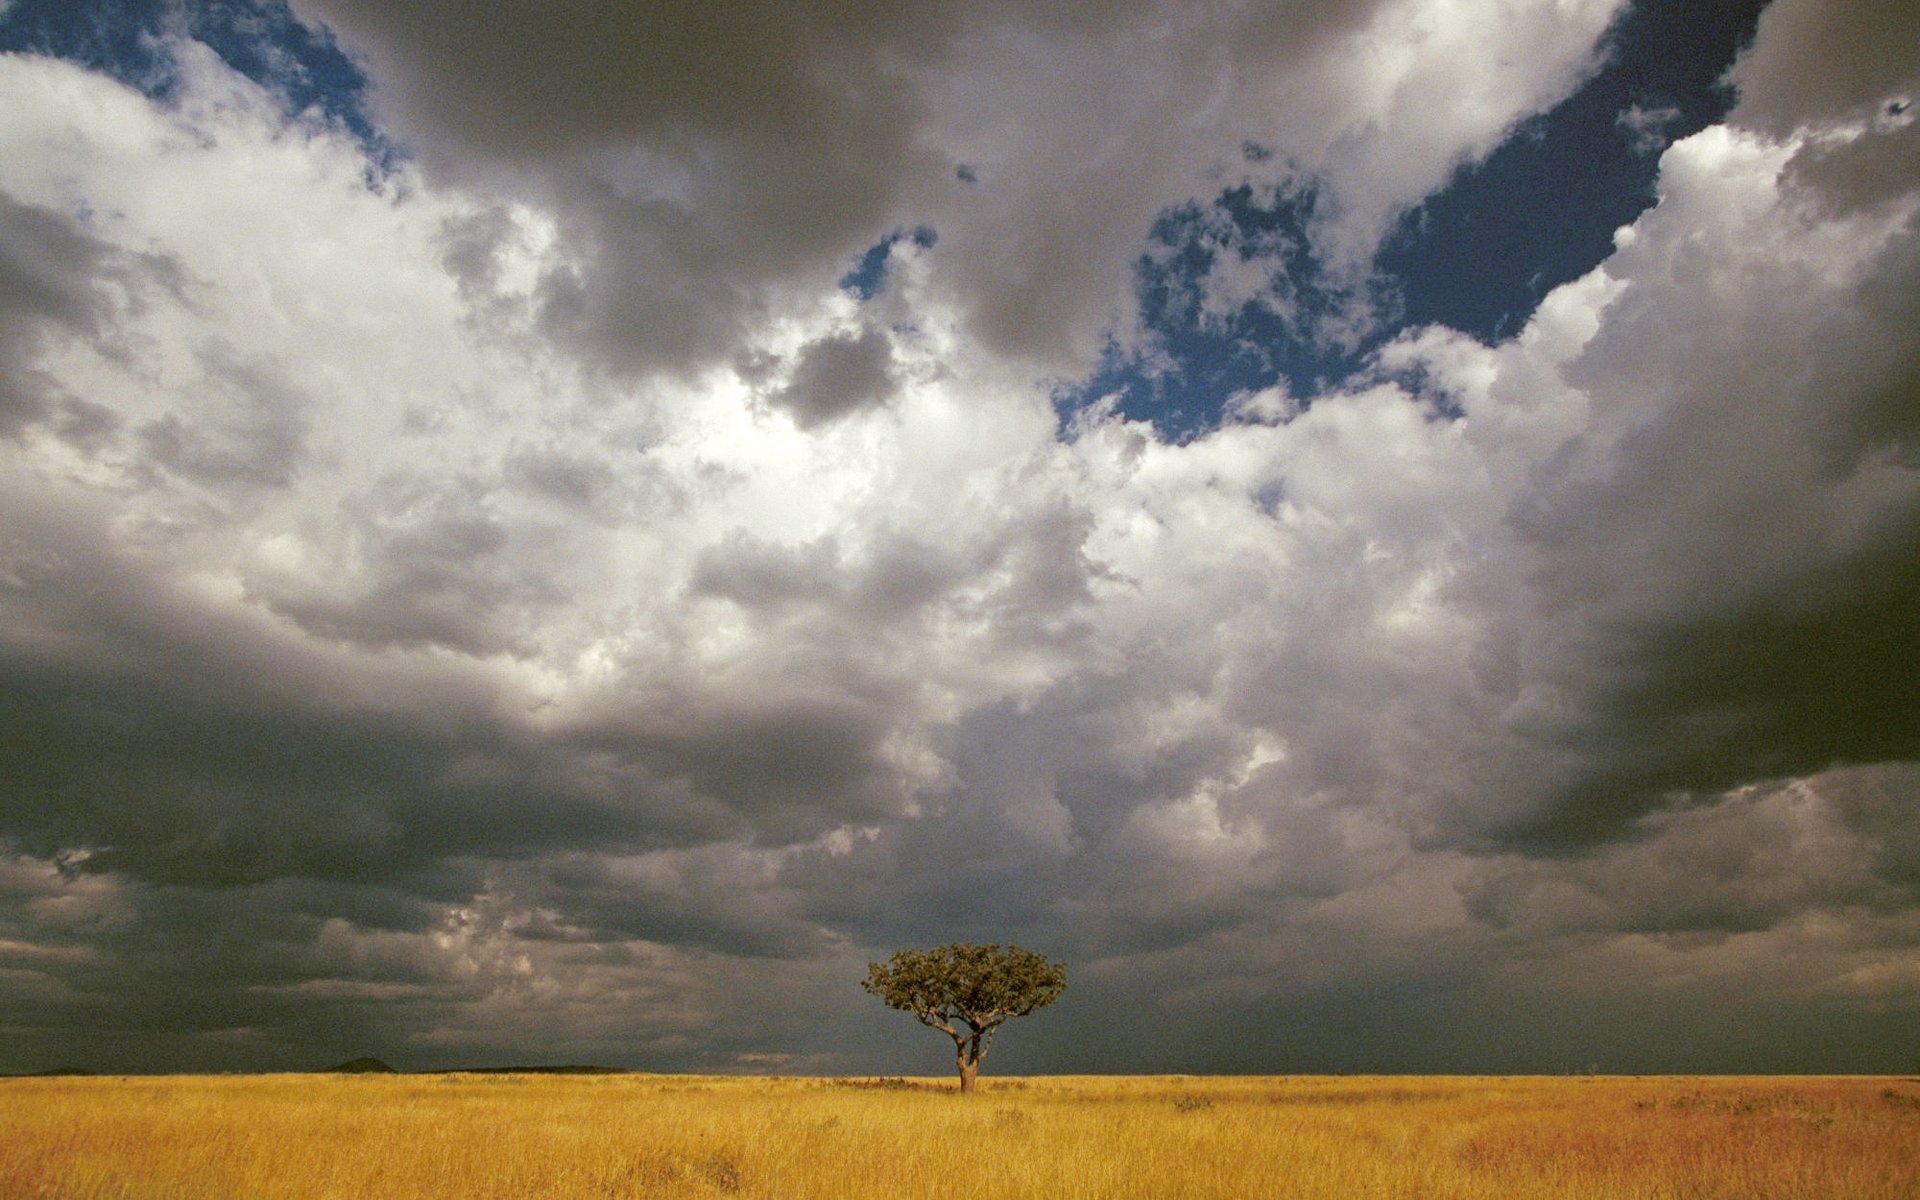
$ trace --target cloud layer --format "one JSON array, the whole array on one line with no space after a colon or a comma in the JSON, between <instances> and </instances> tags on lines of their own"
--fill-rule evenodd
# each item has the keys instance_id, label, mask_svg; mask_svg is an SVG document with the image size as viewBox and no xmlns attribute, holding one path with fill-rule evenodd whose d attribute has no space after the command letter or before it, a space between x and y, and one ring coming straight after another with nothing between
<instances>
[{"instance_id":1,"label":"cloud layer","mask_svg":"<svg viewBox=\"0 0 1920 1200\"><path fill-rule=\"evenodd\" d=\"M0 1067L309 1067L367 1052L413 1067L506 1058L684 1067L894 1072L937 1060L855 989L867 958L952 938L1023 942L1069 961L1072 991L1000 1052L1007 1069L1897 1069L1920 994L1920 681L1920 192L1911 169L1920 68L1892 6L1777 0L1731 77L1741 96L1730 120L1663 149L1658 199L1592 273L1551 293L1518 337L1490 346L1440 326L1402 331L1355 377L1314 395L1241 394L1219 427L1179 442L1097 403L1060 422L1051 397L1113 344L1148 347L1131 284L1157 214L1230 185L1315 189L1314 253L1359 284L1392 221L1592 71L1613 4L1094 5L1053 21L1004 5L790 6L721 22L701 5L612 6L569 26L525 5L301 3L368 67L374 116L414 157L389 165L324 113L296 114L192 40L175 39L172 103L48 57L0 55L0 877ZM1866 47L1873 66L1835 85L1818 47ZM837 284L872 246L884 271L866 300ZM1239 302L1261 292L1257 257L1220 285Z\"/></svg>"}]
</instances>

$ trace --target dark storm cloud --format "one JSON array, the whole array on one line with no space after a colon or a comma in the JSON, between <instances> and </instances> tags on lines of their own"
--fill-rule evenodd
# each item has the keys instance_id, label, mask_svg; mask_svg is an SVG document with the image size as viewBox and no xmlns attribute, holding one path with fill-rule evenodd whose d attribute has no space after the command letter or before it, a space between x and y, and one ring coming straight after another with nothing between
<instances>
[{"instance_id":1,"label":"dark storm cloud","mask_svg":"<svg viewBox=\"0 0 1920 1200\"><path fill-rule=\"evenodd\" d=\"M556 195L568 216L573 265L548 276L541 294L545 325L629 369L672 367L720 358L735 345L744 321L766 303L766 288L794 274L829 270L886 221L908 179L950 169L912 136L923 109L913 72L941 53L961 19L955 5L764 5L749 11L700 4L600 5L560 15L538 4L360 4L349 2L300 4L302 14L330 23L375 69L374 105L430 164L459 179L494 173Z\"/></svg>"},{"instance_id":2,"label":"dark storm cloud","mask_svg":"<svg viewBox=\"0 0 1920 1200\"><path fill-rule=\"evenodd\" d=\"M532 928L520 932L523 937L555 937L586 942L615 942L637 938L758 958L797 958L820 954L828 941L825 929L791 914L792 895L776 888L745 885L742 877L760 873L731 847L711 847L685 854L641 856L612 861L598 854L564 856L535 865L519 893L532 903L551 902L567 914L568 927L549 931Z\"/></svg>"},{"instance_id":3,"label":"dark storm cloud","mask_svg":"<svg viewBox=\"0 0 1920 1200\"><path fill-rule=\"evenodd\" d=\"M879 750L889 729L888 711L876 700L788 691L785 695L741 696L724 703L683 695L653 711L618 714L588 727L579 735L584 745L615 753L721 807L740 822L728 832L778 846L807 840L845 820L869 819L890 814L896 804L894 782Z\"/></svg>"},{"instance_id":4,"label":"dark storm cloud","mask_svg":"<svg viewBox=\"0 0 1920 1200\"><path fill-rule=\"evenodd\" d=\"M1920 806L1912 799L1920 793L1920 764L1910 762L1896 765L1853 769L1836 772L1825 781L1824 790L1845 823L1873 848L1872 861L1879 878L1910 896L1920 895Z\"/></svg>"},{"instance_id":5,"label":"dark storm cloud","mask_svg":"<svg viewBox=\"0 0 1920 1200\"><path fill-rule=\"evenodd\" d=\"M88 556L74 549L90 540L70 517L14 521L12 533L68 551L10 563L4 599L11 634L0 646L4 732L0 732L0 812L16 845L37 856L73 855L86 869L163 882L216 886L291 877L381 881L459 856L520 858L567 846L642 849L742 836L805 840L853 815L876 815L894 804L877 751L888 725L880 707L801 692L718 703L714 698L578 720L540 734L500 715L489 692L427 677L373 692L334 676L325 656L300 653L271 633L212 622L137 559ZM434 699L416 709L415 686Z\"/></svg>"},{"instance_id":6,"label":"dark storm cloud","mask_svg":"<svg viewBox=\"0 0 1920 1200\"><path fill-rule=\"evenodd\" d=\"M23 664L10 654L4 668L6 732L0 743L6 822L17 847L41 858L62 857L84 871L194 886L227 886L286 877L366 883L396 880L457 857L518 859L568 847L634 851L747 834L772 839L807 838L851 816L881 816L887 801L872 788L874 720L793 705L676 728L631 727L610 744L605 731L534 741L475 715L466 722L304 706L250 689L247 681L202 662L194 686L129 671L91 673L66 665Z\"/></svg>"},{"instance_id":7,"label":"dark storm cloud","mask_svg":"<svg viewBox=\"0 0 1920 1200\"><path fill-rule=\"evenodd\" d=\"M61 936L61 916L48 911L52 890L39 878L20 874L4 884L12 911L30 917L25 930L43 949L37 961L17 964L34 972L41 985L17 995L8 1018L12 1029L31 1031L35 1060L52 1067L113 1059L136 1069L159 1069L205 1056L234 1063L218 1035L241 1029L263 1030L249 1053L265 1048L267 1057L281 1066L322 1066L288 1054L282 1036L319 1033L331 1023L350 1038L366 1027L320 1005L298 1005L257 990L299 977L321 921L289 913L284 895L262 890L210 894L164 890L124 896L102 885L83 921ZM86 885L60 885L69 902Z\"/></svg>"},{"instance_id":8,"label":"dark storm cloud","mask_svg":"<svg viewBox=\"0 0 1920 1200\"><path fill-rule=\"evenodd\" d=\"M1607 645L1620 664L1596 696L1576 745L1587 764L1578 782L1563 789L1547 812L1523 830L1525 837L1577 843L1616 836L1633 816L1678 794L1720 792L1753 780L1817 773L1837 765L1920 760L1920 681L1908 665L1920 659L1920 518L1849 560L1829 561L1732 611L1701 614L1648 629L1624 631Z\"/></svg>"},{"instance_id":9,"label":"dark storm cloud","mask_svg":"<svg viewBox=\"0 0 1920 1200\"><path fill-rule=\"evenodd\" d=\"M1920 18L1909 5L1886 1L1841 5L1812 3L1807 0L1778 0L1766 10L1754 49L1740 59L1728 76L1741 95L1732 120L1779 137L1801 128L1849 124L1866 128L1865 136L1811 141L1797 152L1789 170L1804 178L1838 211L1893 199L1910 189L1920 165L1920 126L1912 118L1912 106L1920 97L1920 67L1911 48L1920 41Z\"/></svg>"},{"instance_id":10,"label":"dark storm cloud","mask_svg":"<svg viewBox=\"0 0 1920 1200\"><path fill-rule=\"evenodd\" d=\"M305 710L248 693L244 680L208 675L196 689L115 672L98 675L9 663L5 672L8 727L3 746L8 824L20 847L44 858L67 852L86 870L203 887L253 882L288 876L357 881L382 880L448 856L528 853L577 841L648 844L671 833L639 813L648 805L640 795L615 803L553 777L560 772L514 748L497 730L412 729L360 714ZM712 828L684 809L669 823L696 837Z\"/></svg>"},{"instance_id":11,"label":"dark storm cloud","mask_svg":"<svg viewBox=\"0 0 1920 1200\"><path fill-rule=\"evenodd\" d=\"M1866 119L1878 116L1890 99L1913 99L1920 88L1920 66L1913 48L1920 43L1920 13L1899 0L1863 0L1859 3L1833 4L1812 0L1775 0L1762 15L1753 46L1728 73L1741 98L1732 118L1741 124L1776 135L1787 135L1803 124Z\"/></svg>"},{"instance_id":12,"label":"dark storm cloud","mask_svg":"<svg viewBox=\"0 0 1920 1200\"><path fill-rule=\"evenodd\" d=\"M1247 734L1225 721L1208 721L1143 753L1141 719L1191 693L1194 672L1178 653L1159 663L1145 658L1124 674L1085 673L1019 706L991 706L971 712L943 737L939 751L953 773L921 800L938 819L890 823L840 849L811 848L791 858L781 874L810 918L854 933L866 944L906 944L957 936L1045 945L1072 959L1152 953L1247 927L1355 886L1367 873L1359 862L1367 848L1349 844L1333 807L1297 803L1272 811L1262 778L1222 781L1247 754ZM1215 797L1226 825L1208 854L1186 840L1208 806L1167 801L1199 795Z\"/></svg>"},{"instance_id":13,"label":"dark storm cloud","mask_svg":"<svg viewBox=\"0 0 1920 1200\"><path fill-rule=\"evenodd\" d=\"M472 1009L500 1002L501 988L537 1005L528 971L578 990L582 1013L627 1012L605 1042L549 1041L538 1053L622 1061L647 1047L654 1006L682 1004L690 983L642 984L653 968L628 949L635 939L754 958L818 952L823 933L783 912L788 901L749 882L768 873L747 851L672 851L750 834L808 836L876 802L862 783L878 724L821 706L762 700L757 713L663 713L541 734L498 717L486 693L426 682L432 704L409 712L409 680L368 695L268 638L206 625L131 564L14 563L5 598L11 637L0 654L0 807L14 892L0 927L0 972L14 982L7 1029L33 1066L112 1062L118 1069L310 1068L365 1052L439 1066L522 1058L513 1029L476 1030ZM438 1049L417 1042L425 1030L465 1030ZM662 1056L691 1019L667 1015ZM87 629L87 650L73 658L72 632Z\"/></svg>"},{"instance_id":14,"label":"dark storm cloud","mask_svg":"<svg viewBox=\"0 0 1920 1200\"><path fill-rule=\"evenodd\" d=\"M401 895L376 912L385 893L292 880L214 890L185 887L112 888L106 879L59 886L60 893L100 887L91 912L71 914L72 945L59 938L62 916L48 911L54 893L40 877L20 873L0 884L19 910L35 916L29 931L46 949L24 964L44 982L10 1013L10 1028L31 1032L30 1060L50 1066L111 1062L125 1070L318 1069L369 1052L406 1066L499 1064L501 1057L462 1060L457 1049L422 1048L418 1039L488 992L514 965L472 948L472 933L498 924L479 908L449 923L445 908ZM436 939L460 945L452 961L432 953ZM466 895L481 880L461 880ZM568 956L585 963L588 955L568 949Z\"/></svg>"},{"instance_id":15,"label":"dark storm cloud","mask_svg":"<svg viewBox=\"0 0 1920 1200\"><path fill-rule=\"evenodd\" d=\"M804 1051L819 1007L813 996L845 986L849 966L838 958L827 972L804 960L767 958L819 947L818 937L791 923L778 935L779 914L745 891L722 897L700 880L715 860L609 866L561 858L542 871L499 865L407 877L394 889L290 879L214 889L126 883L110 875L64 879L17 858L0 868L0 974L10 991L6 1027L14 1062L35 1068L112 1063L116 1070L313 1070L368 1052L413 1069L524 1063L647 1061L670 1069L734 1066L733 1053ZM715 1031L714 1018L743 996L760 994L771 975L787 992L760 1014L755 1028ZM547 1026L536 1045L527 1039L529 1018ZM658 943L629 941L637 927L660 935ZM538 906L562 904L567 917Z\"/></svg>"},{"instance_id":16,"label":"dark storm cloud","mask_svg":"<svg viewBox=\"0 0 1920 1200\"><path fill-rule=\"evenodd\" d=\"M814 429L862 410L882 405L889 399L895 387L891 341L884 330L869 327L857 334L849 332L832 335L807 344L798 352L796 362L786 383L768 396L768 402L790 413L802 429Z\"/></svg>"},{"instance_id":17,"label":"dark storm cloud","mask_svg":"<svg viewBox=\"0 0 1920 1200\"><path fill-rule=\"evenodd\" d=\"M1789 171L1811 188L1828 210L1841 214L1899 199L1909 190L1912 178L1920 174L1920 122L1888 120L1865 136L1838 145L1822 146L1816 143L1803 148L1789 165ZM1902 119L1910 109L1901 106L1897 112Z\"/></svg>"},{"instance_id":18,"label":"dark storm cloud","mask_svg":"<svg viewBox=\"0 0 1920 1200\"><path fill-rule=\"evenodd\" d=\"M1629 836L1566 863L1497 858L1461 888L1463 901L1475 917L1500 930L1598 934L1615 932L1720 935L1767 930L1807 910L1868 906L1891 909L1911 902L1910 888L1870 851L1890 844L1871 824L1877 790L1899 785L1911 769L1883 767L1824 777L1816 787L1799 783L1748 786L1712 805L1652 814L1636 823Z\"/></svg>"},{"instance_id":19,"label":"dark storm cloud","mask_svg":"<svg viewBox=\"0 0 1920 1200\"><path fill-rule=\"evenodd\" d=\"M972 715L942 754L955 767L951 785L923 799L938 820L892 823L838 853L817 849L795 856L781 876L803 899L805 913L826 926L854 930L863 944L902 944L957 939L1051 944L1065 954L1056 896L1069 867L1064 816L1050 790L1051 772L1062 756L1050 740L1063 730L1052 715L1040 710L1018 716L999 709Z\"/></svg>"},{"instance_id":20,"label":"dark storm cloud","mask_svg":"<svg viewBox=\"0 0 1920 1200\"><path fill-rule=\"evenodd\" d=\"M1920 689L1907 665L1920 653L1920 502L1912 475L1920 431L1920 229L1896 224L1874 267L1815 311L1755 302L1688 314L1693 347L1662 334L1655 326L1683 308L1684 282L1648 278L1649 298L1630 292L1569 375L1631 390L1646 421L1621 439L1595 475L1560 480L1522 503L1519 526L1543 553L1539 578L1550 603L1590 615L1572 719L1550 718L1543 733L1579 764L1521 836L1576 844L1612 837L1639 814L1677 794L1716 793L1753 781L1816 773L1837 765L1896 762L1920 757ZM1783 370L1785 346L1796 347L1790 372ZM1796 189L1787 200L1820 201Z\"/></svg>"}]
</instances>

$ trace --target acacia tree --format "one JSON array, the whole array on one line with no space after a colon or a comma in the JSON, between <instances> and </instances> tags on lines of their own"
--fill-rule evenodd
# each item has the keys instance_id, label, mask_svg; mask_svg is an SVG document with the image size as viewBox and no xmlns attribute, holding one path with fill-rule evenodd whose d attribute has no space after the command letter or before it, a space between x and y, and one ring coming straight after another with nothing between
<instances>
[{"instance_id":1,"label":"acacia tree","mask_svg":"<svg viewBox=\"0 0 1920 1200\"><path fill-rule=\"evenodd\" d=\"M922 1023L949 1035L955 1043L961 1093L973 1092L981 1058L985 1056L998 1027L1009 1018L1027 1015L1057 999L1066 987L1064 967L1022 947L955 943L924 951L898 951L885 964L871 963L862 987L892 1008L910 1012Z\"/></svg>"}]
</instances>

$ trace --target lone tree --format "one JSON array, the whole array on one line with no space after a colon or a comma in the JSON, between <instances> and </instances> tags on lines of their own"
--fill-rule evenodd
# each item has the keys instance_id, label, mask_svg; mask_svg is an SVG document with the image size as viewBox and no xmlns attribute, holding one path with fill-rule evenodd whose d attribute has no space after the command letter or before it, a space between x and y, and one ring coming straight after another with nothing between
<instances>
[{"instance_id":1,"label":"lone tree","mask_svg":"<svg viewBox=\"0 0 1920 1200\"><path fill-rule=\"evenodd\" d=\"M981 1059L985 1056L998 1027L1009 1018L1024 1016L1056 1000L1066 987L1064 967L1022 947L954 943L926 951L896 951L885 965L871 962L862 987L893 1008L910 1012L922 1023L949 1035L955 1042L961 1093L973 1092Z\"/></svg>"}]
</instances>

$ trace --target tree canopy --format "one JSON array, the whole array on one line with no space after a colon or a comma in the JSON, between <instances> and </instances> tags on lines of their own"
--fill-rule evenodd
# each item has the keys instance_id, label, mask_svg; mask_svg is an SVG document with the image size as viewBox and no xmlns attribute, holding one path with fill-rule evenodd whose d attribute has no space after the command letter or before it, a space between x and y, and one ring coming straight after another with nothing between
<instances>
[{"instance_id":1,"label":"tree canopy","mask_svg":"<svg viewBox=\"0 0 1920 1200\"><path fill-rule=\"evenodd\" d=\"M1010 1018L1024 1016L1057 1000L1066 987L1065 968L1021 947L954 943L928 950L895 952L886 964L871 963L862 987L891 1007L912 1013L922 1023L949 1035L955 1042L961 1090L972 1092L980 1061L985 1055L999 1026Z\"/></svg>"}]
</instances>

